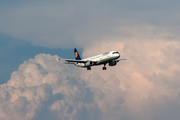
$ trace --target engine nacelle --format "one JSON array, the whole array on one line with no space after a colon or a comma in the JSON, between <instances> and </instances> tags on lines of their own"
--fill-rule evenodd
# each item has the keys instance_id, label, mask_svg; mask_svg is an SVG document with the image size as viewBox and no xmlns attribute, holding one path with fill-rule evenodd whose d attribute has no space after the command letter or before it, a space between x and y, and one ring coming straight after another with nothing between
<instances>
[{"instance_id":1,"label":"engine nacelle","mask_svg":"<svg viewBox=\"0 0 180 120\"><path fill-rule=\"evenodd\" d=\"M87 67L93 65L93 62L91 61L89 61L85 63L85 67L86 65Z\"/></svg>"},{"instance_id":2,"label":"engine nacelle","mask_svg":"<svg viewBox=\"0 0 180 120\"><path fill-rule=\"evenodd\" d=\"M109 66L114 66L118 63L116 61L112 60L113 61L109 62Z\"/></svg>"}]
</instances>

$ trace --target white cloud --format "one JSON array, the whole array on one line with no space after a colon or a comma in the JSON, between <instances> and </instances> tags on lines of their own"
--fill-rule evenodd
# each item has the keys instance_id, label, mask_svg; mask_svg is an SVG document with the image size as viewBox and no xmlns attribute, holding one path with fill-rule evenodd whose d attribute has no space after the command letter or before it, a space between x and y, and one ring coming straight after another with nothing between
<instances>
[{"instance_id":1,"label":"white cloud","mask_svg":"<svg viewBox=\"0 0 180 120\"><path fill-rule=\"evenodd\" d=\"M108 71L103 71L101 67L93 67L91 71L87 71L84 69L73 67L73 65L66 65L55 59L59 56L53 56L46 54L38 54L34 59L30 59L22 64L17 71L13 72L9 81L5 84L1 85L0 90L1 94L0 111L0 118L9 120L14 119L35 119L41 111L53 112L57 117L57 119L120 119L134 119L141 120L147 118L150 120L158 118L160 120L170 116L174 119L179 119L179 115L176 111L180 110L179 93L180 88L179 85L179 55L180 45L178 41L167 41L160 39L150 41L136 40L130 42L126 39L120 42L115 40L119 38L114 37L116 44L109 41L107 42L101 42L98 47L96 45L90 49L88 47L83 53L84 56L89 56L97 54L106 50L117 50L121 53L121 57L127 57L129 60L120 62L114 67L108 66ZM44 103L46 107L44 108Z\"/></svg>"},{"instance_id":2,"label":"white cloud","mask_svg":"<svg viewBox=\"0 0 180 120\"><path fill-rule=\"evenodd\" d=\"M93 74L86 79L80 78L80 71L77 69L74 70L74 67L65 65L55 59L59 56L52 56L44 54L38 54L34 59L30 59L26 61L20 66L18 70L13 72L11 78L7 83L0 86L1 97L0 110L0 119L5 119L9 120L16 119L28 120L32 119L38 115L38 111L41 111L41 107L46 103L49 108L45 108L57 113L57 117L63 119L81 119L85 118L92 119L107 119L106 116L109 116L108 111L115 109L120 109L116 106L120 106L124 102L122 97L120 96L117 97L116 94L120 94L122 92L119 86L120 82L116 76L112 76L106 81L98 75L98 73ZM59 93L61 97L58 97L51 102L50 103L52 97L58 95ZM108 114L105 116L103 115ZM113 104L110 103L113 102Z\"/></svg>"},{"instance_id":3,"label":"white cloud","mask_svg":"<svg viewBox=\"0 0 180 120\"><path fill-rule=\"evenodd\" d=\"M5 84L1 85L1 91L2 95L1 98L1 119L8 119L6 120L16 119L29 120L33 118L34 118L36 112L40 109L42 105L45 101L49 100L49 97L56 93L58 91L58 93L70 94L70 95L75 93L75 88L70 86L65 85L67 81L62 82L64 81L61 80L66 80L69 73L67 72L69 68L67 67L59 67L62 65L56 61L57 56L53 57L49 55L42 54L36 56L35 59L30 59L27 63L26 61L21 65L20 66L18 70L12 73L11 79L9 80L7 84ZM64 86L65 88L61 87L61 89L57 90L60 85ZM62 75L61 71L62 72L65 71ZM71 87L67 89L66 88L66 87Z\"/></svg>"},{"instance_id":4,"label":"white cloud","mask_svg":"<svg viewBox=\"0 0 180 120\"><path fill-rule=\"evenodd\" d=\"M16 119L23 120L29 120L33 118L36 112L42 105L42 101L47 100L49 95L51 94L51 92L50 85L46 84L43 84L39 86L24 89L22 88L14 88L13 86L9 86L6 84L2 85L1 86L1 94L0 113L0 119L7 120L18 120Z\"/></svg>"},{"instance_id":5,"label":"white cloud","mask_svg":"<svg viewBox=\"0 0 180 120\"><path fill-rule=\"evenodd\" d=\"M172 24L173 19L176 14L174 10L178 8L173 4L168 5L163 4L159 10L160 4L153 4L150 9L143 8L144 5L148 6L146 2L136 7L137 3L132 5L128 2L123 2L121 7L118 6L120 2L108 4L99 2L89 4L80 0L84 4L61 2L44 3L38 2L35 6L33 3L23 6L14 7L8 10L3 8L3 11L1 12L3 24L0 24L1 31L12 36L29 41L34 44L53 48L58 47L69 48L73 46L80 46L84 48L83 57L94 55L111 50L116 50L120 52L122 58L126 57L129 60L120 62L115 67L108 67L108 71L102 71L100 67L93 67L91 71L82 70L71 66L65 65L55 59L59 56L54 56L43 54L39 54L33 59L26 61L20 66L18 70L13 72L10 79L7 83L0 86L0 119L21 119L26 120L35 119L46 104L45 110L56 114L57 119L120 119L147 120L157 119L161 120L168 119L179 120L180 101L179 90L180 90L179 73L180 64L179 61L180 57L179 55L180 47L178 29L179 24ZM164 8L169 8L169 6L175 6L172 11L167 9L163 12ZM132 9L128 9L122 6L130 5ZM149 12L153 9L153 12Z\"/></svg>"},{"instance_id":6,"label":"white cloud","mask_svg":"<svg viewBox=\"0 0 180 120\"><path fill-rule=\"evenodd\" d=\"M92 73L97 71L104 79L111 75L111 74L115 74L119 79L121 83L119 87L123 89L126 93L123 97L126 103L123 109L128 108L128 112L132 112L130 117L124 117L131 119L132 116L134 116L134 119L147 119L151 120L156 118L163 119L170 116L174 116L173 119L178 119L179 116L177 112L170 112L173 111L179 110L179 95L179 91L180 87L178 86L180 83L178 78L179 68L180 67L179 60L179 54L180 46L179 48L180 43L176 40L168 41L158 38L153 40L147 39L149 40L138 40L130 41L125 39L120 42L117 41L115 44L109 41L107 42L102 42L99 44L85 50L83 54L85 57L104 51L114 50L118 50L121 54L122 58L126 57L129 59L126 61L119 62L117 66L113 67L108 67L108 71L101 71L102 68L97 67L92 68L93 71L89 73L90 72L83 71L82 75L88 75ZM168 106L171 109L167 109ZM125 111L121 111L122 114ZM113 39L118 39L118 37L116 38ZM175 105L176 107L172 106Z\"/></svg>"}]
</instances>

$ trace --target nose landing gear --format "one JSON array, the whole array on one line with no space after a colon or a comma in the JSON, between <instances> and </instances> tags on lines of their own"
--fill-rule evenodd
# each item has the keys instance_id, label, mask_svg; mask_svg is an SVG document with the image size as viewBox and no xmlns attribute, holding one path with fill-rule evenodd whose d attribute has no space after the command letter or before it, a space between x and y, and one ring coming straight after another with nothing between
<instances>
[{"instance_id":1,"label":"nose landing gear","mask_svg":"<svg viewBox=\"0 0 180 120\"><path fill-rule=\"evenodd\" d=\"M91 70L91 67L87 67L87 70Z\"/></svg>"}]
</instances>

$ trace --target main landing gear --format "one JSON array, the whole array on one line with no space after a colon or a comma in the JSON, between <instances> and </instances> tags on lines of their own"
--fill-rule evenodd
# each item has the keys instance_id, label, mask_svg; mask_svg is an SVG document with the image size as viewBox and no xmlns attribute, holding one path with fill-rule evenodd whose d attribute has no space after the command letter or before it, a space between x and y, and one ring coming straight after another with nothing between
<instances>
[{"instance_id":1,"label":"main landing gear","mask_svg":"<svg viewBox=\"0 0 180 120\"><path fill-rule=\"evenodd\" d=\"M91 67L87 67L87 70L91 70Z\"/></svg>"},{"instance_id":2,"label":"main landing gear","mask_svg":"<svg viewBox=\"0 0 180 120\"><path fill-rule=\"evenodd\" d=\"M108 68L104 67L103 66L103 70L106 70Z\"/></svg>"},{"instance_id":3,"label":"main landing gear","mask_svg":"<svg viewBox=\"0 0 180 120\"><path fill-rule=\"evenodd\" d=\"M104 70L108 69L105 67L106 64L104 64L104 66L102 69Z\"/></svg>"}]
</instances>

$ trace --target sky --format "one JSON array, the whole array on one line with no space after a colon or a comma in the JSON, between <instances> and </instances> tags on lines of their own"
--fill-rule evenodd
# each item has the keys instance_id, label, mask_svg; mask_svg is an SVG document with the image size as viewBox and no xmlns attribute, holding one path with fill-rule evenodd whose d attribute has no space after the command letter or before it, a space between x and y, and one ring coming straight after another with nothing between
<instances>
[{"instance_id":1,"label":"sky","mask_svg":"<svg viewBox=\"0 0 180 120\"><path fill-rule=\"evenodd\" d=\"M37 120L41 119L48 120L50 119L55 120L92 120L96 119L103 120L158 120L179 120L180 104L180 45L180 37L179 33L180 29L179 1L175 0L170 1L168 0L113 0L109 1L105 0L89 0L85 1L81 0L54 0L50 1L44 0L33 0L29 1L23 0L0 0L0 99L0 119L7 120ZM107 70L103 71L102 66L92 67L91 71L71 65L67 65L57 60L58 57L74 59L74 48L77 48L83 58L107 52L113 50L119 51L121 58L127 58L127 61L122 61L113 67L107 65Z\"/></svg>"}]
</instances>

